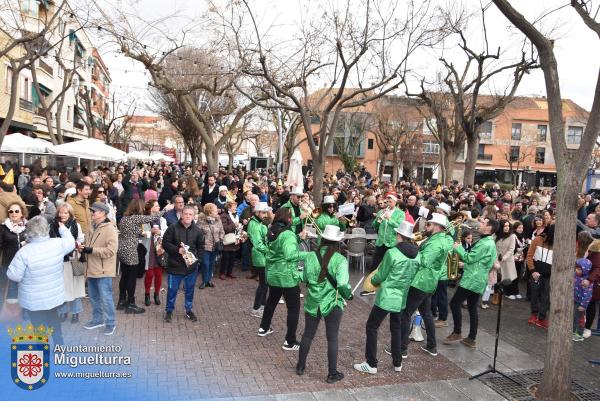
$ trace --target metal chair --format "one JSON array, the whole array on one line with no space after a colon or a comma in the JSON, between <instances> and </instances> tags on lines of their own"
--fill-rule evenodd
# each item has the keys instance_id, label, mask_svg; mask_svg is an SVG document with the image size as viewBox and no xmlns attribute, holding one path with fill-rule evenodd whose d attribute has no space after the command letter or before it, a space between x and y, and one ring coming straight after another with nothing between
<instances>
[{"instance_id":1,"label":"metal chair","mask_svg":"<svg viewBox=\"0 0 600 401\"><path fill-rule=\"evenodd\" d=\"M358 257L362 259L360 265L362 274L363 272L364 274L366 262L365 259L366 238L362 237L355 237L348 240L346 252L347 256L349 266L350 264L351 257Z\"/></svg>"},{"instance_id":2,"label":"metal chair","mask_svg":"<svg viewBox=\"0 0 600 401\"><path fill-rule=\"evenodd\" d=\"M366 232L364 228L356 227L354 228L352 228L352 230L351 234L354 235L366 235Z\"/></svg>"}]
</instances>

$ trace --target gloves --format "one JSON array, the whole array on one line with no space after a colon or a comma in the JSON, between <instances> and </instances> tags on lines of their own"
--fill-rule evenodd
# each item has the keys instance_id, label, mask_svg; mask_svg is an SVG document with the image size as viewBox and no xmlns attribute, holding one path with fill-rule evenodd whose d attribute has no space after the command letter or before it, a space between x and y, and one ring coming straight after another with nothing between
<instances>
[{"instance_id":1,"label":"gloves","mask_svg":"<svg viewBox=\"0 0 600 401\"><path fill-rule=\"evenodd\" d=\"M93 248L91 247L84 247L82 251L82 253L87 254L91 254L93 250Z\"/></svg>"}]
</instances>

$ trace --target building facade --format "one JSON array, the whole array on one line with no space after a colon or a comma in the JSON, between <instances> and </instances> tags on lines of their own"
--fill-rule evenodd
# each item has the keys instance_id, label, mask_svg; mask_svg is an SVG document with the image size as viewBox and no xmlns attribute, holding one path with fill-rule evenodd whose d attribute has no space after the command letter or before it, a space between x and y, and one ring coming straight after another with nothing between
<instances>
[{"instance_id":1,"label":"building facade","mask_svg":"<svg viewBox=\"0 0 600 401\"><path fill-rule=\"evenodd\" d=\"M129 143L122 147L124 151L130 152L135 151L147 152L149 155L156 152L161 152L174 158L180 161L185 160L185 148L180 135L174 127L166 120L159 116L148 116L136 115L131 117L127 124L127 129L131 132Z\"/></svg>"}]
</instances>

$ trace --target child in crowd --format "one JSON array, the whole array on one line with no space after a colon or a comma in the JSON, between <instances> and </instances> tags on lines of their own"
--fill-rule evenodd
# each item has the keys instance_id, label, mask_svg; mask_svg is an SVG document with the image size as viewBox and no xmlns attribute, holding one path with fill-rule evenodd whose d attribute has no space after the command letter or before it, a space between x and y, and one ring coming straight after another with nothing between
<instances>
[{"instance_id":1,"label":"child in crowd","mask_svg":"<svg viewBox=\"0 0 600 401\"><path fill-rule=\"evenodd\" d=\"M574 301L573 324L573 341L583 341L584 339L582 335L585 321L585 311L591 299L592 295L593 286L589 285L587 279L592 267L591 262L587 259L581 258L576 261L574 280ZM583 285L585 280L588 285Z\"/></svg>"}]
</instances>

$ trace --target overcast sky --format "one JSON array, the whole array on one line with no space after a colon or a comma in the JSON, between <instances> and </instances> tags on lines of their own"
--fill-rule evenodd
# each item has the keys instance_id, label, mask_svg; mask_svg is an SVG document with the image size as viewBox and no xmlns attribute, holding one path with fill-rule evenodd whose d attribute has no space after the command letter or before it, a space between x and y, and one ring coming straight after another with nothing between
<instances>
[{"instance_id":1,"label":"overcast sky","mask_svg":"<svg viewBox=\"0 0 600 401\"><path fill-rule=\"evenodd\" d=\"M543 27L557 27L555 49L559 67L562 94L564 98L569 98L589 110L592 104L594 89L600 64L600 40L584 26L576 12L570 7L566 7L545 17ZM120 93L125 93L138 99L147 98L146 88L149 79L140 65L109 52L103 56L112 76L112 91ZM192 20L204 12L206 4L203 0L139 0L137 8L146 19L154 19L176 13ZM296 22L299 8L304 3L300 0L270 0L269 2L261 0L256 9L268 10L261 18L265 21L275 21L283 26L293 26ZM488 35L491 47L498 46L507 46L507 43L516 43L519 39L516 33L511 33L506 19L491 5L486 13ZM524 1L513 0L513 5L530 20L534 20L548 11L564 5L569 1L546 0ZM525 77L517 93L523 95L545 96L543 74L538 70ZM423 60L414 60L418 64L431 66L436 64L422 55ZM172 19L171 28L176 30L178 25L186 23L180 18ZM143 110L146 102L140 100L138 111L145 114L151 114L150 110ZM465 0L465 4L479 8L479 0ZM471 35L482 36L477 32L472 32ZM432 72L422 71L426 75ZM488 1L482 3L487 6Z\"/></svg>"}]
</instances>

